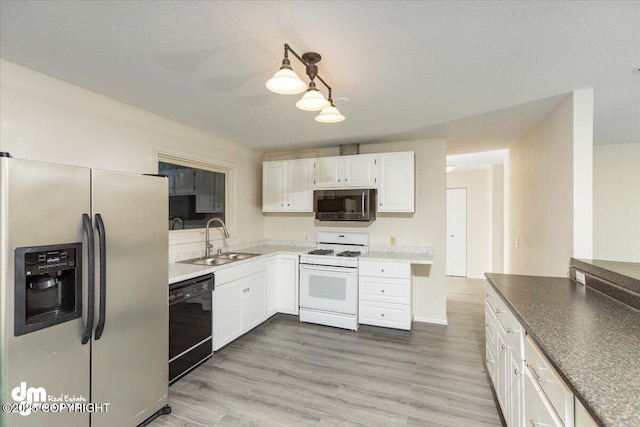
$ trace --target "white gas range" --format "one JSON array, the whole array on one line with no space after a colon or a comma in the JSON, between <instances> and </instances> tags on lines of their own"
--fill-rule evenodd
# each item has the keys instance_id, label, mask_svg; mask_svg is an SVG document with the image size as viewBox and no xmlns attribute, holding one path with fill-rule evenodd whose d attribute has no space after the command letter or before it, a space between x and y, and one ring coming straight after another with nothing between
<instances>
[{"instance_id":1,"label":"white gas range","mask_svg":"<svg viewBox=\"0 0 640 427\"><path fill-rule=\"evenodd\" d=\"M317 236L317 248L300 256L300 321L337 327L354 330L358 330L358 256L368 252L368 233L319 232Z\"/></svg>"}]
</instances>

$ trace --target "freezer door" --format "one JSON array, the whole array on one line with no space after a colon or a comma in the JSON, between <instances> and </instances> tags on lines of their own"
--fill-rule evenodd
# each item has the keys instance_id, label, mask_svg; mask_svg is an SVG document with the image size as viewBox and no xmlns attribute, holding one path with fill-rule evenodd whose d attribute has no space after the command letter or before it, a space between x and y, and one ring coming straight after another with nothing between
<instances>
[{"instance_id":1,"label":"freezer door","mask_svg":"<svg viewBox=\"0 0 640 427\"><path fill-rule=\"evenodd\" d=\"M97 271L106 273L106 291L103 332L98 340L100 324L100 292L96 292L96 332L92 346L92 403L109 403L108 412L91 414L92 427L135 426L142 422L168 403L168 183L166 178L153 177L97 170L92 170L92 211L95 219L99 215L103 221L106 269L96 260ZM99 259L100 227L98 223L96 234L96 254Z\"/></svg>"},{"instance_id":2,"label":"freezer door","mask_svg":"<svg viewBox=\"0 0 640 427\"><path fill-rule=\"evenodd\" d=\"M81 340L86 322L87 269L86 264L86 236L83 232L82 215L90 212L90 169L0 157L0 403L39 402L44 398L48 404L65 402L88 403L90 395L89 365L90 361L90 344L82 345ZM15 276L15 249L19 247L52 245L82 242L83 264L82 317L57 324L19 336L14 336ZM89 420L89 413L63 411L59 413L33 412L27 415L0 411L0 426L13 426L87 427Z\"/></svg>"}]
</instances>

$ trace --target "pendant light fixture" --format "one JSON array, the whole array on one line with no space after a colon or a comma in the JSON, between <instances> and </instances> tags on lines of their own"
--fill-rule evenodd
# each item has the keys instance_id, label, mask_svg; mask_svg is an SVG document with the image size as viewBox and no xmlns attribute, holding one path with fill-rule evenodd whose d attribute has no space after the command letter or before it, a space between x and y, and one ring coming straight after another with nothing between
<instances>
[{"instance_id":1,"label":"pendant light fixture","mask_svg":"<svg viewBox=\"0 0 640 427\"><path fill-rule=\"evenodd\" d=\"M337 123L343 121L345 118L334 105L333 100L331 94L331 89L329 89L329 96L328 100L329 106L325 107L315 118L316 121L323 123Z\"/></svg>"},{"instance_id":2,"label":"pendant light fixture","mask_svg":"<svg viewBox=\"0 0 640 427\"><path fill-rule=\"evenodd\" d=\"M295 94L303 92L306 88L306 92L300 100L296 103L296 107L305 111L320 111L315 120L322 123L336 123L344 120L345 118L337 109L333 103L331 96L332 89L318 74L317 63L321 60L321 56L317 53L313 52L304 53L301 58L286 42L284 45L284 57L281 68L275 74L271 79L267 81L266 86L270 91L280 94ZM290 51L300 62L304 64L306 73L310 80L308 87L298 76L291 67L288 55ZM328 90L329 97L327 100L324 96L318 89L315 82L316 77Z\"/></svg>"},{"instance_id":3,"label":"pendant light fixture","mask_svg":"<svg viewBox=\"0 0 640 427\"><path fill-rule=\"evenodd\" d=\"M296 107L302 110L307 111L319 111L329 106L330 104L329 102L316 87L315 82L311 81L307 90L304 96L296 103Z\"/></svg>"},{"instance_id":4,"label":"pendant light fixture","mask_svg":"<svg viewBox=\"0 0 640 427\"><path fill-rule=\"evenodd\" d=\"M275 73L273 77L266 82L266 87L271 91L275 93L288 95L293 94L297 94L303 92L307 87L305 83L299 77L291 67L286 47L284 57L281 68Z\"/></svg>"}]
</instances>

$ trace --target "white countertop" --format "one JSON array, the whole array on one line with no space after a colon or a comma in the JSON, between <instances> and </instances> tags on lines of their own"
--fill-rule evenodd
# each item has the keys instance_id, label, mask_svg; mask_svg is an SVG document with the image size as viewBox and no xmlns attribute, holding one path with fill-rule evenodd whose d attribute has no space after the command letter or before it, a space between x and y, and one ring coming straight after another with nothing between
<instances>
[{"instance_id":1,"label":"white countertop","mask_svg":"<svg viewBox=\"0 0 640 427\"><path fill-rule=\"evenodd\" d=\"M245 245L232 248L234 252L239 252L257 254L258 256L228 263L218 266L206 266L173 262L169 262L169 285L174 283L219 271L234 266L279 254L297 255L302 254L316 246L310 242L291 244L278 244L275 240L265 244ZM420 264L433 264L433 251L429 248L418 248L384 247L376 246L371 248L371 253L359 256L360 260Z\"/></svg>"},{"instance_id":2,"label":"white countertop","mask_svg":"<svg viewBox=\"0 0 640 427\"><path fill-rule=\"evenodd\" d=\"M169 284L171 284L203 275L213 273L230 267L239 265L243 263L254 261L262 257L266 258L273 255L280 254L287 254L298 255L305 252L310 249L302 247L298 245L275 245L268 244L264 245L259 245L244 247L233 252L257 254L258 256L228 263L218 266L208 266L182 263L178 262L169 262Z\"/></svg>"}]
</instances>

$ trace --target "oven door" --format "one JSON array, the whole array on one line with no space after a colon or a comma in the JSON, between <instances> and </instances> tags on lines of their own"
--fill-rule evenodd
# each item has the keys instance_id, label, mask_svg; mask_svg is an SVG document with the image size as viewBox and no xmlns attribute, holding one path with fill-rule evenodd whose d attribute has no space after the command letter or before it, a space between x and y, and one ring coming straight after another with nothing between
<instances>
[{"instance_id":1,"label":"oven door","mask_svg":"<svg viewBox=\"0 0 640 427\"><path fill-rule=\"evenodd\" d=\"M312 309L330 312L355 315L357 311L358 299L358 291L357 268L340 267L309 265L300 265L300 308Z\"/></svg>"}]
</instances>

